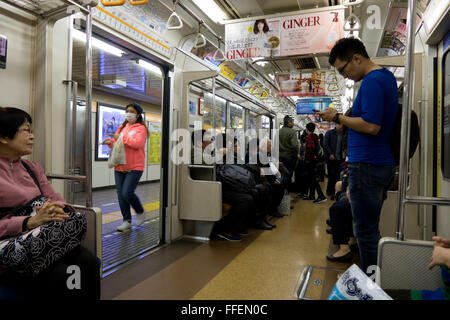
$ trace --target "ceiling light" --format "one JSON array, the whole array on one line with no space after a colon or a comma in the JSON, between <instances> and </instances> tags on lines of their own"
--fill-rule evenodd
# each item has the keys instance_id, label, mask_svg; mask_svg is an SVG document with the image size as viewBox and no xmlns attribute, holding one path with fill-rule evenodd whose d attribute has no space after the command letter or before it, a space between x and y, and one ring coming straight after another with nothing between
<instances>
[{"instance_id":1,"label":"ceiling light","mask_svg":"<svg viewBox=\"0 0 450 320\"><path fill-rule=\"evenodd\" d=\"M162 73L160 68L157 66L146 61L139 59L138 62L139 65L153 73L158 75L158 76L162 77Z\"/></svg>"},{"instance_id":2,"label":"ceiling light","mask_svg":"<svg viewBox=\"0 0 450 320\"><path fill-rule=\"evenodd\" d=\"M120 57L125 54L125 52L111 45L110 45L103 41L99 40L94 37L91 37L92 41L91 42L93 47L95 47L103 51L107 52L116 56ZM85 42L86 42L86 34L76 29L73 29L73 37L78 40Z\"/></svg>"},{"instance_id":3,"label":"ceiling light","mask_svg":"<svg viewBox=\"0 0 450 320\"><path fill-rule=\"evenodd\" d=\"M193 0L193 1L197 6L199 8L212 20L216 23L217 23L223 20L229 19L228 15L218 6L214 0Z\"/></svg>"}]
</instances>

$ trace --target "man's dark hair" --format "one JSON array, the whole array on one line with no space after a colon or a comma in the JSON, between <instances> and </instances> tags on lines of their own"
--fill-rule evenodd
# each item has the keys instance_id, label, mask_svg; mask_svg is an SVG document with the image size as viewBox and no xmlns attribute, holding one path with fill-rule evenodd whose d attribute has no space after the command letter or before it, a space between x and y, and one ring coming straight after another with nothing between
<instances>
[{"instance_id":1,"label":"man's dark hair","mask_svg":"<svg viewBox=\"0 0 450 320\"><path fill-rule=\"evenodd\" d=\"M367 52L363 43L359 39L350 37L352 38L343 38L337 41L334 46L331 50L329 58L329 63L333 66L337 58L342 61L351 61L353 54L358 54L368 59L369 59Z\"/></svg>"},{"instance_id":2,"label":"man's dark hair","mask_svg":"<svg viewBox=\"0 0 450 320\"><path fill-rule=\"evenodd\" d=\"M31 116L26 112L20 109L11 107L0 107L0 137L8 138L13 139L21 125L28 121L31 126L32 121Z\"/></svg>"},{"instance_id":3,"label":"man's dark hair","mask_svg":"<svg viewBox=\"0 0 450 320\"><path fill-rule=\"evenodd\" d=\"M288 115L287 114L284 118L283 123L285 127L289 122L294 121L294 119Z\"/></svg>"},{"instance_id":4,"label":"man's dark hair","mask_svg":"<svg viewBox=\"0 0 450 320\"><path fill-rule=\"evenodd\" d=\"M310 132L314 132L316 127L317 126L313 123L311 122L306 125L306 129Z\"/></svg>"}]
</instances>

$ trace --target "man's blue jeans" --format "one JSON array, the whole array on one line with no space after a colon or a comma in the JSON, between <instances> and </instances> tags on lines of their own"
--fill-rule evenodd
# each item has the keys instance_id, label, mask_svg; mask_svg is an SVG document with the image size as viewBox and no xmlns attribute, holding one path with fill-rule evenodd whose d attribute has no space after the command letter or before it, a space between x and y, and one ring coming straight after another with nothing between
<instances>
[{"instance_id":1,"label":"man's blue jeans","mask_svg":"<svg viewBox=\"0 0 450 320\"><path fill-rule=\"evenodd\" d=\"M369 265L377 265L378 242L381 238L379 228L379 223L382 206L387 193L388 188L394 176L394 166L380 166L364 163L348 163L348 178L349 184L350 200L353 219L353 226L354 234L357 239L360 253L360 258L363 271L367 273Z\"/></svg>"},{"instance_id":2,"label":"man's blue jeans","mask_svg":"<svg viewBox=\"0 0 450 320\"><path fill-rule=\"evenodd\" d=\"M144 209L139 199L135 193L135 190L140 179L143 173L143 171L134 170L129 172L123 172L115 171L115 175L116 189L118 197L120 209L123 216L123 220L131 223L132 220L130 206L138 213L143 213Z\"/></svg>"}]
</instances>

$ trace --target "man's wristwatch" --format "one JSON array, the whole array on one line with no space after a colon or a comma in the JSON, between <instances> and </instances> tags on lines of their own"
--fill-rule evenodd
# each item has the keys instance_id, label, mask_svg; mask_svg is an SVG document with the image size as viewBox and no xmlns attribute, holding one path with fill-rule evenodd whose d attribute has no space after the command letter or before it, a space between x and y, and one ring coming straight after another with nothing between
<instances>
[{"instance_id":1,"label":"man's wristwatch","mask_svg":"<svg viewBox=\"0 0 450 320\"><path fill-rule=\"evenodd\" d=\"M336 113L332 120L334 123L339 124L340 124L339 117L341 115L340 113Z\"/></svg>"}]
</instances>

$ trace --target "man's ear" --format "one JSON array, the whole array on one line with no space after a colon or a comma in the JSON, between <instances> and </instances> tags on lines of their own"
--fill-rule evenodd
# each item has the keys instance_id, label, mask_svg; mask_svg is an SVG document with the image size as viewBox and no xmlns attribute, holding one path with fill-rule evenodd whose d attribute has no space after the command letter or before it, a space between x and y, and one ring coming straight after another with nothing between
<instances>
[{"instance_id":1,"label":"man's ear","mask_svg":"<svg viewBox=\"0 0 450 320\"><path fill-rule=\"evenodd\" d=\"M3 144L8 144L8 140L6 138L2 137L0 137L0 143Z\"/></svg>"}]
</instances>

